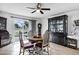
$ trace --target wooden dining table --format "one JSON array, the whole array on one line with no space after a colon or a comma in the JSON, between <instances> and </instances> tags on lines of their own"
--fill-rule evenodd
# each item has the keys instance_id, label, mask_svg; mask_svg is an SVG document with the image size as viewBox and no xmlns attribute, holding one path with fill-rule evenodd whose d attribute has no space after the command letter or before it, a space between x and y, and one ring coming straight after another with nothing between
<instances>
[{"instance_id":1,"label":"wooden dining table","mask_svg":"<svg viewBox=\"0 0 79 59\"><path fill-rule=\"evenodd\" d=\"M34 42L42 42L43 40L43 38L41 37L31 37L30 36L29 41Z\"/></svg>"},{"instance_id":2,"label":"wooden dining table","mask_svg":"<svg viewBox=\"0 0 79 59\"><path fill-rule=\"evenodd\" d=\"M33 37L29 38L29 41L32 43L36 43L36 46L41 47L42 47L43 38L41 37Z\"/></svg>"},{"instance_id":3,"label":"wooden dining table","mask_svg":"<svg viewBox=\"0 0 79 59\"><path fill-rule=\"evenodd\" d=\"M37 37L33 38L35 37L30 37L29 40L38 41L42 41L43 40L42 37L36 38Z\"/></svg>"}]
</instances>

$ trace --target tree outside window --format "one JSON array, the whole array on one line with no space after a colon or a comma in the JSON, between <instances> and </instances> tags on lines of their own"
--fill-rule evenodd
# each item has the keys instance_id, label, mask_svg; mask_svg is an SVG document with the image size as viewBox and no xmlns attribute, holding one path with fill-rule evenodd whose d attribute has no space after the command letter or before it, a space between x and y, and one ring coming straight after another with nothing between
<instances>
[{"instance_id":1,"label":"tree outside window","mask_svg":"<svg viewBox=\"0 0 79 59\"><path fill-rule=\"evenodd\" d=\"M15 24L16 33L15 34L16 37L19 36L19 31L22 31L24 36L28 37L27 36L27 31L29 26L29 22L28 21L20 20L22 21L17 21Z\"/></svg>"}]
</instances>

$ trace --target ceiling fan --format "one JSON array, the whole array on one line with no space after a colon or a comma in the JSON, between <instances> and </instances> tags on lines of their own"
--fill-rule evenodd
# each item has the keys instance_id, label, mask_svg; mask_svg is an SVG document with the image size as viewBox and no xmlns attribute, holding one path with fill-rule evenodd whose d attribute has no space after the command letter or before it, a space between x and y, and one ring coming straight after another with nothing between
<instances>
[{"instance_id":1,"label":"ceiling fan","mask_svg":"<svg viewBox=\"0 0 79 59\"><path fill-rule=\"evenodd\" d=\"M36 8L31 7L27 7L25 8L33 9L35 10L30 13L40 12L41 14L45 14L44 13L42 10L50 11L50 8L43 8L41 7L41 3L37 3Z\"/></svg>"}]
</instances>

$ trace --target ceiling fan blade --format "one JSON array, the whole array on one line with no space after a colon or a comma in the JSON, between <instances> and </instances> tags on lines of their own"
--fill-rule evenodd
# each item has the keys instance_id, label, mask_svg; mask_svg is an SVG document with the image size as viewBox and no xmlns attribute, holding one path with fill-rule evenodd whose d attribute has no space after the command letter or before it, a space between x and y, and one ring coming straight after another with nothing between
<instances>
[{"instance_id":1,"label":"ceiling fan blade","mask_svg":"<svg viewBox=\"0 0 79 59\"><path fill-rule=\"evenodd\" d=\"M43 14L45 14L41 11L40 9L40 13Z\"/></svg>"},{"instance_id":2,"label":"ceiling fan blade","mask_svg":"<svg viewBox=\"0 0 79 59\"><path fill-rule=\"evenodd\" d=\"M36 12L36 10L32 11L34 12L30 12L32 13Z\"/></svg>"},{"instance_id":3,"label":"ceiling fan blade","mask_svg":"<svg viewBox=\"0 0 79 59\"><path fill-rule=\"evenodd\" d=\"M50 8L41 8L41 10L50 10Z\"/></svg>"},{"instance_id":4,"label":"ceiling fan blade","mask_svg":"<svg viewBox=\"0 0 79 59\"><path fill-rule=\"evenodd\" d=\"M27 7L26 8L31 9L35 9L37 8Z\"/></svg>"}]
</instances>

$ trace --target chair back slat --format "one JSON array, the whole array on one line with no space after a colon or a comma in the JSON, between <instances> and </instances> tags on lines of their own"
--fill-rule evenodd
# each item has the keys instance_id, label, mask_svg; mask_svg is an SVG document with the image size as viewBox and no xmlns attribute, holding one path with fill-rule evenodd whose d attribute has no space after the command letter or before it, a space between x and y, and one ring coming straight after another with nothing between
<instances>
[{"instance_id":1,"label":"chair back slat","mask_svg":"<svg viewBox=\"0 0 79 59\"><path fill-rule=\"evenodd\" d=\"M24 44L22 36L22 32L20 31L19 30L19 34L20 46L23 47L24 45Z\"/></svg>"},{"instance_id":2,"label":"chair back slat","mask_svg":"<svg viewBox=\"0 0 79 59\"><path fill-rule=\"evenodd\" d=\"M45 46L49 44L49 35L47 34L49 34L48 30L46 30L43 36L43 46Z\"/></svg>"}]
</instances>

